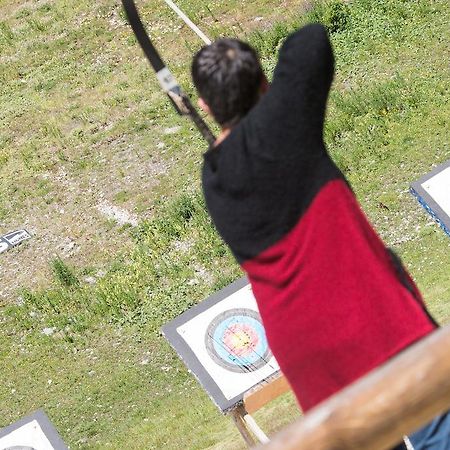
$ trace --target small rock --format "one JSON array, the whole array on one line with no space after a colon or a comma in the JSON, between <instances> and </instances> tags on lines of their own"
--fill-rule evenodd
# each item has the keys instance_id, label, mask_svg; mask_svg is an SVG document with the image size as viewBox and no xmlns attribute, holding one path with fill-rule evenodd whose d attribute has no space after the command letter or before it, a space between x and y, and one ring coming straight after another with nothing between
<instances>
[{"instance_id":1,"label":"small rock","mask_svg":"<svg viewBox=\"0 0 450 450\"><path fill-rule=\"evenodd\" d=\"M97 209L102 213L108 218L114 220L121 225L129 224L133 226L138 226L138 220L136 216L130 213L126 209L115 206L105 201L97 205Z\"/></svg>"},{"instance_id":2,"label":"small rock","mask_svg":"<svg viewBox=\"0 0 450 450\"><path fill-rule=\"evenodd\" d=\"M47 335L45 336L49 336L53 335L56 329L55 327L49 328L47 327L42 330L42 334ZM31 316L31 313L30 314Z\"/></svg>"},{"instance_id":3,"label":"small rock","mask_svg":"<svg viewBox=\"0 0 450 450\"><path fill-rule=\"evenodd\" d=\"M175 134L181 130L181 126L175 126L173 127L165 128L164 131L165 134Z\"/></svg>"},{"instance_id":4,"label":"small rock","mask_svg":"<svg viewBox=\"0 0 450 450\"><path fill-rule=\"evenodd\" d=\"M90 276L84 278L84 281L89 284L95 284L96 280L94 277Z\"/></svg>"}]
</instances>

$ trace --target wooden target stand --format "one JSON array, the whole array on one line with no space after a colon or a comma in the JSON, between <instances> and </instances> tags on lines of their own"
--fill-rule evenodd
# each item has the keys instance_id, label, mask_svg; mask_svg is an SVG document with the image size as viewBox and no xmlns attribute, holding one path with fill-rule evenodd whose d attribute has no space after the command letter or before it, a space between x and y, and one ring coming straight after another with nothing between
<instances>
[{"instance_id":1,"label":"wooden target stand","mask_svg":"<svg viewBox=\"0 0 450 450\"><path fill-rule=\"evenodd\" d=\"M239 314L250 319L250 326L256 327L255 334L261 331L262 325L256 317L257 313L256 302L247 279L243 277L207 298L175 318L162 327L162 332L188 368L192 372L223 414L231 416L247 446L251 447L258 443L266 443L270 440L257 424L251 415L265 405L290 389L285 377L280 374L279 368L268 347L261 350L262 357L255 352L264 363L263 367L257 366L253 360L248 363L255 371L254 376L247 377L249 370L234 371L233 376L229 380L230 369L221 359L234 361L240 358L229 354L230 348L223 343L220 328L217 336L213 338L215 330L223 323ZM219 343L227 351L224 357L214 353L205 343L205 336Z\"/></svg>"},{"instance_id":2,"label":"wooden target stand","mask_svg":"<svg viewBox=\"0 0 450 450\"><path fill-rule=\"evenodd\" d=\"M251 414L257 411L268 403L287 392L291 389L284 375L279 373L244 394L243 403L239 405L228 413L232 418L243 439L249 448L255 446L258 442L263 444L271 441L264 432L258 425Z\"/></svg>"}]
</instances>

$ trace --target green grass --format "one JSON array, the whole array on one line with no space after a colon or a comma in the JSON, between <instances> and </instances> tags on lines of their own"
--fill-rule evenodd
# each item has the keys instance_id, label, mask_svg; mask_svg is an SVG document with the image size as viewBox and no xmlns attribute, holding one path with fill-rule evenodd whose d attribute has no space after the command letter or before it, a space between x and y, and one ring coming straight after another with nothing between
<instances>
[{"instance_id":1,"label":"green grass","mask_svg":"<svg viewBox=\"0 0 450 450\"><path fill-rule=\"evenodd\" d=\"M36 4L4 0L0 7L0 230L15 227L27 220L40 231L34 238L47 251L39 265L39 283L23 278L16 291L1 302L0 317L1 400L0 427L42 406L71 448L244 448L230 420L221 416L202 389L184 367L159 331L163 324L241 275L238 266L212 227L199 190L199 172L204 143L189 123L177 117L160 91L116 3L110 1ZM257 47L269 75L276 62L275 53L291 30L308 21L322 21L329 30L334 46L337 72L329 104L325 135L329 151L351 182L361 204L386 242L400 253L421 288L433 314L443 323L450 321L450 241L408 194L408 184L450 157L445 119L449 116L446 36L450 8L445 1L354 0L347 3L334 0L314 6L292 6L287 13L277 8L278 3L267 0L244 6L238 1L208 3L185 0L179 4L213 36L228 34L244 37ZM152 3L139 5L160 49L187 91L193 92L188 75L190 53L201 45L186 29L173 34L176 19L163 8ZM289 394L258 413L256 419L269 434L299 415ZM139 214L140 222L136 228L104 219L90 222L96 233L82 228L94 215L94 207L102 198ZM1 256L2 263L20 261L27 274L35 274L29 257L42 249L31 241ZM75 241L80 253L67 253L46 245L40 236L44 231L64 234ZM272 27L253 21L256 16L271 17ZM164 130L175 125L182 127L172 135ZM46 327L54 331L50 336L41 333ZM65 227L53 228L62 218Z\"/></svg>"}]
</instances>

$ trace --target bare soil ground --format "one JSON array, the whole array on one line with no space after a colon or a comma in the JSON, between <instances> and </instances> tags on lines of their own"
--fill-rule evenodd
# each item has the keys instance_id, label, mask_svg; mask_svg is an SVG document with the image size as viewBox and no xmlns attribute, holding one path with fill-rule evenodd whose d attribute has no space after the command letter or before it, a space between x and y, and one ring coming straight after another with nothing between
<instances>
[{"instance_id":1,"label":"bare soil ground","mask_svg":"<svg viewBox=\"0 0 450 450\"><path fill-rule=\"evenodd\" d=\"M69 264L87 271L92 270L101 272L112 256L128 248L132 242L126 228L151 217L156 188L163 176L168 186L184 169L182 160L170 155L180 132L177 118L173 116L175 128L151 124L142 132L148 136L152 146L143 147L136 139L136 132L107 133L124 120L120 110L111 106L110 112L103 106L102 115L110 116L106 122L98 119L86 124L85 117L95 105L102 101L101 92L106 96L112 95L113 86L127 81L120 73L107 77L112 86L110 92L103 86L94 93L87 86L95 82L88 73L98 68L130 64L143 64L142 73L151 80L153 76L138 48L132 48L133 53L123 56L123 49L115 53L112 45L102 44L101 48L93 48L92 69L87 67L88 74L75 92L60 83L48 91L45 104L42 99L30 107L30 116L13 123L19 105L12 105L2 124L2 130L13 147L6 148L8 162L0 166L8 176L4 177L5 191L13 194L4 200L8 213L0 218L0 235L24 227L34 236L31 240L1 255L0 269L1 273L0 303L6 304L20 300L19 288L44 288L52 277L50 263L58 255ZM244 37L256 29L265 29L277 21L300 10L302 2L286 0L273 7L273 1L251 1L243 7L236 8L236 2L206 6L206 2L201 2L190 12L204 29L214 34L224 34L225 29L231 34ZM50 121L57 129L53 133L60 139L87 128L93 133L102 132L106 137L98 142L63 149L63 161L57 159L49 170L34 170L31 177L33 185L46 186L37 192L30 185L28 192L22 194L22 183L29 183L24 175L21 148L37 134L42 125ZM143 15L148 21L153 37L164 50L165 57L176 64L185 58L186 48L180 56L178 35L174 39L173 32L180 33L185 41L198 46L197 38L173 15L158 4L153 10L143 8ZM100 16L106 21L106 28L120 38L130 39L130 31L120 13L119 6L103 0L94 8L85 8L72 18L63 34L89 23ZM51 23L45 12L50 3L42 0L36 2L6 1L0 6L2 18L12 24L12 33L18 34L26 26L22 17L31 18L39 24ZM0 57L0 61L13 66L23 62L19 60L28 57L27 47L32 48L43 37L28 33L18 45L18 53L11 52ZM55 158L55 152L61 151L59 143L39 142L45 157ZM64 109L73 107L74 102L81 104L81 114L76 118L65 117ZM41 30L48 42L58 40L50 28ZM131 104L126 111L131 126L134 120L133 114L139 106ZM141 82L141 96L145 96L148 89L158 89L152 80L147 88ZM158 92L151 95L159 103L165 101ZM80 161L88 167L84 170L79 170ZM43 67L42 63L35 66L37 72ZM195 157L200 162L201 150Z\"/></svg>"},{"instance_id":2,"label":"bare soil ground","mask_svg":"<svg viewBox=\"0 0 450 450\"><path fill-rule=\"evenodd\" d=\"M61 167L56 174L44 173L39 176L50 180L54 191L58 193L58 201L48 205L40 199L33 198L28 201L26 207L11 219L0 222L0 229L6 232L19 228L26 228L34 237L20 246L2 254L1 268L3 281L0 290L0 299L8 301L14 300L16 289L22 286L33 288L45 286L52 277L50 270L50 261L58 255L70 264L81 267L94 265L98 268L107 263L112 256L125 249L131 242L129 235L124 228L121 232L124 225L136 226L138 222L151 217L151 206L152 190L158 183L158 178L166 173L170 164L163 160L149 159L131 146L113 153L113 146L109 147L108 160L105 156L101 170L91 171L86 179L76 178ZM142 211L136 212L136 198L149 198L147 208ZM126 199L118 204L116 196L125 191ZM119 166L126 173L122 177L116 172Z\"/></svg>"}]
</instances>

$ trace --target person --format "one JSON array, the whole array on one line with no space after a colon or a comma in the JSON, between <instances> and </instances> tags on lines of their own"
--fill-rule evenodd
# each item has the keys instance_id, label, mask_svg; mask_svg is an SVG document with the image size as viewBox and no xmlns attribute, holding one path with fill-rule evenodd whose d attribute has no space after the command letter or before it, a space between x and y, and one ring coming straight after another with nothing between
<instances>
[{"instance_id":1,"label":"person","mask_svg":"<svg viewBox=\"0 0 450 450\"><path fill-rule=\"evenodd\" d=\"M322 137L327 99L334 73L334 58L327 32L320 24L310 24L290 35L282 46L270 86L263 72L256 52L247 44L235 39L220 39L199 51L192 61L192 78L199 95L199 106L213 117L222 129L217 141L205 152L202 173L202 185L207 208L218 231L247 275L257 302L270 347L292 388L303 411L308 410L434 330L438 326L427 311L419 291L397 256L386 248L363 213L348 182L328 154Z\"/></svg>"}]
</instances>

